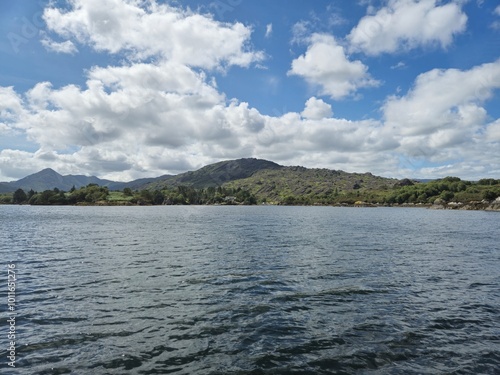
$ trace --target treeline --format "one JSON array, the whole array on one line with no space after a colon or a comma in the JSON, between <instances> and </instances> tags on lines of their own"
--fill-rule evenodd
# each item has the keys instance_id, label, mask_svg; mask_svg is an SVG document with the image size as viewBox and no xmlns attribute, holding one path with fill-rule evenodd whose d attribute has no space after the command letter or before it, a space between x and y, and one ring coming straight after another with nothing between
<instances>
[{"instance_id":1,"label":"treeline","mask_svg":"<svg viewBox=\"0 0 500 375\"><path fill-rule=\"evenodd\" d=\"M105 187L101 187L95 184L89 184L88 186L78 189L72 188L69 192L65 192L56 188L52 190L46 190L42 192L36 192L31 189L28 193L25 193L23 189L17 189L12 196L12 203L17 204L44 205L72 205L80 203L87 203L92 204L106 200L109 195L109 190Z\"/></svg>"},{"instance_id":2,"label":"treeline","mask_svg":"<svg viewBox=\"0 0 500 375\"><path fill-rule=\"evenodd\" d=\"M236 189L230 189L222 187L211 187L204 189L196 189L192 187L182 186L165 190L149 190L133 191L129 188L125 188L122 192L110 192L107 187L101 187L95 184L90 184L79 189L72 188L69 192L62 191L56 188L52 190L46 190L42 192L36 192L31 190L27 193L22 189L17 189L12 196L12 198L3 198L0 203L5 203L39 205L69 205L86 204L90 205L99 204L123 204L146 205L193 205L216 204L243 204L250 205L258 203L256 197L249 192L240 188Z\"/></svg>"},{"instance_id":3,"label":"treeline","mask_svg":"<svg viewBox=\"0 0 500 375\"><path fill-rule=\"evenodd\" d=\"M26 193L20 188L12 195L0 197L0 203L6 203L40 205L125 205L183 205L240 204L251 205L259 203L265 203L291 205L352 205L365 202L365 203L389 205L406 204L433 204L438 200L442 202L455 202L492 201L500 196L500 180L494 179L483 179L476 182L464 181L456 177L447 177L443 179L422 183L408 180L404 180L392 187L386 186L379 189L371 189L341 190L337 188L333 188L319 194L310 193L295 195L289 193L281 196L256 194L242 188L219 187L195 188L188 186L182 186L161 190L150 190L132 191L129 187L119 192L93 184L78 189L72 188L68 193L57 189L36 192L32 190Z\"/></svg>"},{"instance_id":4,"label":"treeline","mask_svg":"<svg viewBox=\"0 0 500 375\"><path fill-rule=\"evenodd\" d=\"M220 187L210 187L203 189L196 189L192 187L184 186L178 186L177 188L170 190L166 190L162 192L164 196L164 204L180 205L189 204L201 205L208 204L239 204L252 205L257 204L257 198L247 190L239 188L234 189L218 186ZM141 191L142 195L145 191Z\"/></svg>"},{"instance_id":5,"label":"treeline","mask_svg":"<svg viewBox=\"0 0 500 375\"><path fill-rule=\"evenodd\" d=\"M500 196L500 180L492 179L482 179L477 182L463 181L459 178L455 177L446 177L446 178L425 183L416 183L396 189L386 198L386 203L391 204L417 203L428 204L432 204L438 199L444 202L450 202L452 201L465 203L466 202L486 200L491 201Z\"/></svg>"},{"instance_id":6,"label":"treeline","mask_svg":"<svg viewBox=\"0 0 500 375\"><path fill-rule=\"evenodd\" d=\"M175 188L162 190L143 190L134 192L129 188L125 188L123 193L126 197L130 197L129 202L133 204L144 205L194 205L227 204L239 204L252 205L257 203L256 197L248 191L240 188L236 189L221 187L211 187L198 189L188 186L179 186Z\"/></svg>"}]
</instances>

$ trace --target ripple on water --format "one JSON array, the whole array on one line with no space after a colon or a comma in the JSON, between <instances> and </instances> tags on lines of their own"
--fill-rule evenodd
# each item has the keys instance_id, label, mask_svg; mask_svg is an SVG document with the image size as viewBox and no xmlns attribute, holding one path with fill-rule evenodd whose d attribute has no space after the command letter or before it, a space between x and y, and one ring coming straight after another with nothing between
<instances>
[{"instance_id":1,"label":"ripple on water","mask_svg":"<svg viewBox=\"0 0 500 375\"><path fill-rule=\"evenodd\" d=\"M457 221L455 212L378 209L374 210L316 207L1 207L0 224L21 235L0 238L0 253L16 262L18 273L19 318L18 323L18 374L124 374L334 374L496 374L500 366L500 297L498 217L477 212L463 212ZM480 233L476 231L478 221L482 224ZM7 355L2 347L0 357Z\"/></svg>"}]
</instances>

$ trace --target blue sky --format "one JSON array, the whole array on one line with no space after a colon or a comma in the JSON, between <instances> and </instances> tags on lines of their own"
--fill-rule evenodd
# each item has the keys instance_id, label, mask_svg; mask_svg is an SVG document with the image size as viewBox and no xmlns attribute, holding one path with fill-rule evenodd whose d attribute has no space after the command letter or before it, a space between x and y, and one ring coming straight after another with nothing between
<instances>
[{"instance_id":1,"label":"blue sky","mask_svg":"<svg viewBox=\"0 0 500 375\"><path fill-rule=\"evenodd\" d=\"M325 1L279 0L271 1L227 0L205 1L62 0L30 2L0 2L0 180L14 180L49 166L63 174L88 174L120 181L192 170L212 162L243 157L265 158L286 165L299 165L378 174L390 177L435 178L452 175L464 178L500 177L500 3L492 0L391 0Z\"/></svg>"}]
</instances>

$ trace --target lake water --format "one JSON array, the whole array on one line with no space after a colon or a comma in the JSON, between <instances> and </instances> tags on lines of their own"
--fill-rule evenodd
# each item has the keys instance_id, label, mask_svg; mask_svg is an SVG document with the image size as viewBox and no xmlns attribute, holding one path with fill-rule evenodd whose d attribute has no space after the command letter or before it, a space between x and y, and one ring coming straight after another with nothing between
<instances>
[{"instance_id":1,"label":"lake water","mask_svg":"<svg viewBox=\"0 0 500 375\"><path fill-rule=\"evenodd\" d=\"M184 206L138 207L54 207L0 206L1 298L0 374L449 374L500 374L500 214L492 212L440 211L421 209L383 208ZM17 270L16 369L7 366L7 266L12 261Z\"/></svg>"}]
</instances>

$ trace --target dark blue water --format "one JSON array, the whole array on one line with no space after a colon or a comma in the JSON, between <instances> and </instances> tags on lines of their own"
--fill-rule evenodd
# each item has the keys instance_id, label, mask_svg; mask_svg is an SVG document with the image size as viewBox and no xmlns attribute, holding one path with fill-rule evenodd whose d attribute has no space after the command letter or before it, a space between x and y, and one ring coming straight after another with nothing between
<instances>
[{"instance_id":1,"label":"dark blue water","mask_svg":"<svg viewBox=\"0 0 500 375\"><path fill-rule=\"evenodd\" d=\"M500 214L487 212L437 211L421 209L296 207L60 207L0 206L1 298L0 374L409 374L500 374ZM17 358L15 370L7 367L7 263L15 262L17 273Z\"/></svg>"}]
</instances>

